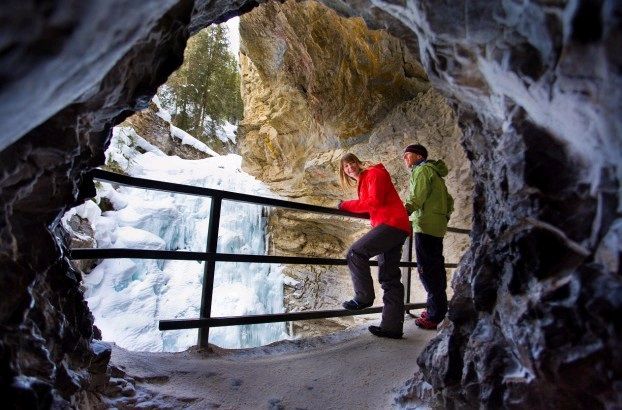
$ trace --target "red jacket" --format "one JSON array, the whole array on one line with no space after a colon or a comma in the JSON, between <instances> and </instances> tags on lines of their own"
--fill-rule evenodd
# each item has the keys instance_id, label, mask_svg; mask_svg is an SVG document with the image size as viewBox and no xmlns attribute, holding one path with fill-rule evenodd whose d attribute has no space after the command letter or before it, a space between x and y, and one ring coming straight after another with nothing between
<instances>
[{"instance_id":1,"label":"red jacket","mask_svg":"<svg viewBox=\"0 0 622 410\"><path fill-rule=\"evenodd\" d=\"M358 200L345 201L340 204L339 208L343 210L355 213L369 213L372 227L384 224L400 229L411 235L412 230L408 215L402 201L397 192L392 182L390 175L382 164L378 164L362 171L359 177L358 186Z\"/></svg>"}]
</instances>

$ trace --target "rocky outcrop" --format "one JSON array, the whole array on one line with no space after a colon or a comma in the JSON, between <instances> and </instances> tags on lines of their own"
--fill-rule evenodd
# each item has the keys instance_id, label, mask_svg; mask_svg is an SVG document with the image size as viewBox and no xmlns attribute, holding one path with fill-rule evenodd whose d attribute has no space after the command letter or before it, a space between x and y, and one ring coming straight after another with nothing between
<instances>
[{"instance_id":1,"label":"rocky outcrop","mask_svg":"<svg viewBox=\"0 0 622 410\"><path fill-rule=\"evenodd\" d=\"M448 324L420 357L425 378L446 407L515 407L614 408L621 404L620 312L622 303L620 205L622 107L620 63L621 7L618 1L530 2L484 1L436 2L324 1L344 16L361 16L371 29L385 28L417 55L433 87L446 98L456 114L474 181L473 241L456 277ZM88 369L95 355L90 343L93 337L92 319L79 290L79 278L69 266L55 230L61 214L94 193L86 172L102 163L111 128L150 100L157 88L180 62L187 34L204 25L253 8L257 3L232 1L81 2L61 1L42 3L9 1L0 11L5 35L0 43L0 106L4 115L0 127L0 238L0 289L0 393L10 407L67 407L92 381ZM272 152L273 139L257 142Z\"/></svg>"},{"instance_id":2,"label":"rocky outcrop","mask_svg":"<svg viewBox=\"0 0 622 410\"><path fill-rule=\"evenodd\" d=\"M381 31L369 31L361 19L342 19L333 11L315 2L287 2L283 4L270 2L243 16L240 22L242 82L242 91L245 110L243 120L240 125L241 153L244 159L244 169L269 184L275 190L284 195L315 203L324 203L338 195L334 173L321 170L331 151L344 145L353 145L368 138L375 125L397 106L429 88L429 84L420 66L412 55L398 40Z\"/></svg>"},{"instance_id":3,"label":"rocky outcrop","mask_svg":"<svg viewBox=\"0 0 622 410\"><path fill-rule=\"evenodd\" d=\"M96 248L97 245L93 228L88 219L83 218L76 214L74 214L69 219L63 233L66 235L65 242L68 243L70 248ZM88 273L96 266L97 260L85 259L83 260L77 260L71 261L74 267L81 272Z\"/></svg>"},{"instance_id":4,"label":"rocky outcrop","mask_svg":"<svg viewBox=\"0 0 622 410\"><path fill-rule=\"evenodd\" d=\"M193 160L206 158L210 155L190 145L186 145L180 140L171 134L171 123L158 115L159 107L151 100L147 109L139 112L127 118L121 125L133 128L137 134L159 149L167 155L171 156L175 155L181 158Z\"/></svg>"},{"instance_id":5,"label":"rocky outcrop","mask_svg":"<svg viewBox=\"0 0 622 410\"><path fill-rule=\"evenodd\" d=\"M242 80L245 115L241 128L241 143L245 169L283 195L298 200L332 206L342 199L357 196L355 191L344 191L338 184L339 158L348 151L371 163L385 163L403 197L407 193L409 175L403 164L402 151L406 145L417 142L429 147L431 157L443 159L451 170L446 182L457 203L451 225L466 228L470 227L472 185L468 161L460 144L460 133L455 115L443 97L433 90L419 64L402 42L383 31L366 29L361 19L340 17L333 11L313 1L264 4L240 18ZM278 211L269 219L272 249L275 253L315 255L329 254L336 258L343 258L349 245L367 230L365 223L355 225L354 231L348 222L307 216L303 222L297 214ZM347 269L331 267L287 266L283 272L297 282L294 288L286 288L286 307L288 311L338 307L353 290ZM293 323L295 335L313 335L334 330L335 324L351 324L359 318ZM448 262L458 262L468 246L468 236L449 233L445 251ZM426 296L414 275L412 301L423 302Z\"/></svg>"}]
</instances>

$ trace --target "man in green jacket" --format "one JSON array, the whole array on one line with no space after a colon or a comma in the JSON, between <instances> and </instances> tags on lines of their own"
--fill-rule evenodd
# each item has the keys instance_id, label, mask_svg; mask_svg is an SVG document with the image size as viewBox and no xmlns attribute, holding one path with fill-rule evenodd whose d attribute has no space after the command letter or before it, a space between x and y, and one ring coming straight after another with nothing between
<instances>
[{"instance_id":1,"label":"man in green jacket","mask_svg":"<svg viewBox=\"0 0 622 410\"><path fill-rule=\"evenodd\" d=\"M442 321L447 311L447 302L446 289L447 283L443 252L443 238L446 232L449 219L453 209L453 198L449 194L443 179L449 172L443 160L433 161L427 159L428 155L426 148L418 143L406 147L403 155L404 163L411 171L408 196L405 205L411 219L413 228L418 271L423 285L427 293L427 308L415 322L417 326L426 329L435 330L439 322Z\"/></svg>"}]
</instances>

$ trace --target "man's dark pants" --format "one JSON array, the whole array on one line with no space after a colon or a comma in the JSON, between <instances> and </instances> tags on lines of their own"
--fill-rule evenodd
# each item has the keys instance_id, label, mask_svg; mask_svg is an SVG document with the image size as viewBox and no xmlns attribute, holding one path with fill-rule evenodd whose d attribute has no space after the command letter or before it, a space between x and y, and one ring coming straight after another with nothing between
<instances>
[{"instance_id":1,"label":"man's dark pants","mask_svg":"<svg viewBox=\"0 0 622 410\"><path fill-rule=\"evenodd\" d=\"M421 233L415 233L415 247L417 262L417 267L421 281L427 293L427 311L429 316L429 320L438 323L443 320L447 311L447 301L446 288L447 284L446 273L444 266L443 247L443 238Z\"/></svg>"},{"instance_id":2,"label":"man's dark pants","mask_svg":"<svg viewBox=\"0 0 622 410\"><path fill-rule=\"evenodd\" d=\"M383 305L381 328L388 331L401 333L403 329L404 311L404 287L401 281L401 272L399 268L399 263L401 258L402 246L408 234L400 229L385 225L380 225L375 227L352 245L348 251L347 258L355 293L355 301L364 304L372 303L375 297L369 262L370 258L377 255L379 268L378 278L383 290Z\"/></svg>"}]
</instances>

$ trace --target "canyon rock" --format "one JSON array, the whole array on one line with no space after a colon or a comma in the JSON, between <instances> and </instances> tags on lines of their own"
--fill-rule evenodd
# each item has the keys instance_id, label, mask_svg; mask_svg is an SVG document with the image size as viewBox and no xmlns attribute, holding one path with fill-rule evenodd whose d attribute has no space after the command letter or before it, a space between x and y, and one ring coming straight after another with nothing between
<instances>
[{"instance_id":1,"label":"canyon rock","mask_svg":"<svg viewBox=\"0 0 622 410\"><path fill-rule=\"evenodd\" d=\"M369 136L375 125L399 104L428 89L429 84L421 67L400 41L381 31L368 30L362 19L342 19L333 11L315 2L289 2L282 4L270 2L243 16L240 21L242 90L245 112L240 128L241 148L245 170L268 183L280 194L322 204L338 193L334 173L314 173L319 169L318 162L327 159L326 154L345 145L353 145Z\"/></svg>"},{"instance_id":2,"label":"canyon rock","mask_svg":"<svg viewBox=\"0 0 622 410\"><path fill-rule=\"evenodd\" d=\"M97 245L93 228L87 219L85 219L76 214L73 214L68 221L69 231L65 230L65 234L69 236L66 240L70 248L96 248ZM97 260L88 259L83 260L76 260L72 261L74 267L81 272L86 273L90 272L97 264Z\"/></svg>"},{"instance_id":3,"label":"canyon rock","mask_svg":"<svg viewBox=\"0 0 622 410\"><path fill-rule=\"evenodd\" d=\"M240 26L242 83L245 115L240 128L241 151L244 169L268 184L276 192L296 200L333 206L340 200L356 197L356 190L344 191L338 184L339 157L350 151L369 163L383 162L403 198L407 194L409 173L402 162L403 147L418 142L429 148L430 158L445 160L451 173L446 178L449 191L457 200L451 226L469 228L472 215L471 203L472 183L468 161L460 142L461 134L456 117L444 98L430 87L427 77L404 43L382 30L369 30L360 18L344 18L315 2L265 3L242 17ZM343 258L349 245L366 232L363 224L354 232L350 229L335 229L332 221L328 227L326 218L306 218L304 223L292 213L277 211L269 221L273 252L291 255L293 243L297 251L323 255L327 251L336 258ZM317 266L300 268L288 266L283 272L298 282L298 288L291 292L286 288L286 307L288 311L315 309L324 306L336 308L353 292L347 269ZM445 242L445 255L448 262L457 263L468 247L469 239L466 235L449 233ZM345 323L343 318L315 321L315 325L294 322L293 329L305 330L295 335L317 334L334 329L334 322ZM413 302L425 302L425 294L415 274L412 282ZM299 234L299 241L292 241L290 236ZM301 295L314 295L311 301Z\"/></svg>"}]
</instances>

